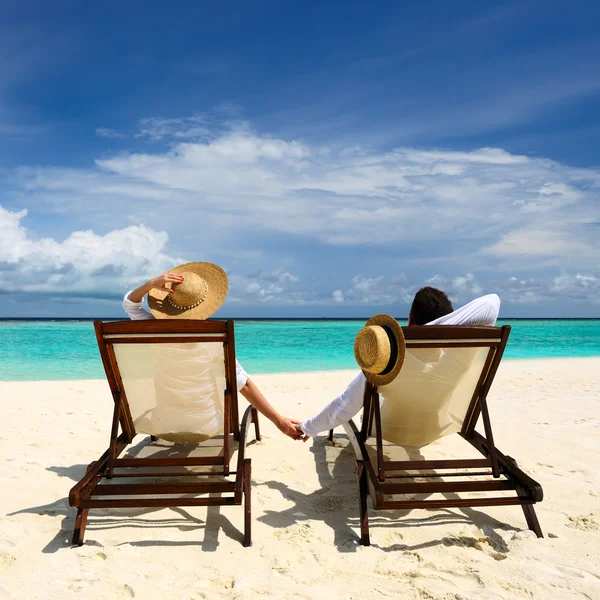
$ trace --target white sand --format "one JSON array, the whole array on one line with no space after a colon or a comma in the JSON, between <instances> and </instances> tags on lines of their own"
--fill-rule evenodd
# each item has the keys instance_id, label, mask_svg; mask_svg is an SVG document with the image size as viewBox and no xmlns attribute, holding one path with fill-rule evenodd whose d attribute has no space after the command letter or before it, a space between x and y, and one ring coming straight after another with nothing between
<instances>
[{"instance_id":1,"label":"white sand","mask_svg":"<svg viewBox=\"0 0 600 600\"><path fill-rule=\"evenodd\" d=\"M263 419L263 442L249 447L253 468L253 546L247 550L241 546L242 507L147 510L91 511L84 547L70 549L74 515L65 498L73 484L107 447L112 402L104 381L0 383L0 598L258 598L408 598L429 599L600 598L600 375L600 358L504 362L492 390L490 403L497 445L544 486L545 500L536 507L545 538L538 539L528 530L520 507L371 513L371 548L357 544L358 506L353 453L341 429L334 447L322 436L305 444L287 439ZM308 416L346 386L351 374L346 372L258 376L254 379L280 411L298 418ZM469 445L455 436L429 448L438 455L454 456L469 451ZM142 435L133 443L146 443Z\"/></svg>"}]
</instances>

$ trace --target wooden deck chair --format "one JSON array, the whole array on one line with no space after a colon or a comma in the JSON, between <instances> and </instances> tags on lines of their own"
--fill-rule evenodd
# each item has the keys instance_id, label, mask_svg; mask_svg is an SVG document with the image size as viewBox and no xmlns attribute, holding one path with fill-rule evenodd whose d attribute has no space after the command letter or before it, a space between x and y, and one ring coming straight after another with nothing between
<instances>
[{"instance_id":1,"label":"wooden deck chair","mask_svg":"<svg viewBox=\"0 0 600 600\"><path fill-rule=\"evenodd\" d=\"M240 505L244 497L244 546L251 545L251 460L244 456L249 423L254 422L256 438L260 439L257 410L248 406L240 425L238 409L233 321L199 321L170 319L104 323L97 320L94 324L101 357L114 402L114 408L109 448L99 459L88 466L86 475L70 491L69 504L77 509L73 545L82 545L89 510L99 508ZM212 438L212 456L118 457L139 432L173 442L201 442ZM231 472L232 439L238 442L237 468Z\"/></svg>"},{"instance_id":2,"label":"wooden deck chair","mask_svg":"<svg viewBox=\"0 0 600 600\"><path fill-rule=\"evenodd\" d=\"M352 420L344 426L356 452L360 505L361 544L370 545L367 500L370 495L374 509L408 509L518 505L522 507L528 526L539 537L543 537L533 506L543 498L542 487L520 469L514 459L501 453L495 446L487 403L487 396L503 354L511 327L435 326L403 327L406 344L405 360L399 375L388 385L378 388L366 382L362 425L360 431ZM421 447L451 433L458 433L484 456L478 459L426 460L387 460L384 454L383 440L398 446ZM375 439L374 466L367 443L374 432ZM481 415L483 422L484 436L474 430ZM385 398L380 407L379 392ZM460 497L473 492L476 496ZM333 429L328 436L333 440ZM454 497L442 497L451 493Z\"/></svg>"}]
</instances>

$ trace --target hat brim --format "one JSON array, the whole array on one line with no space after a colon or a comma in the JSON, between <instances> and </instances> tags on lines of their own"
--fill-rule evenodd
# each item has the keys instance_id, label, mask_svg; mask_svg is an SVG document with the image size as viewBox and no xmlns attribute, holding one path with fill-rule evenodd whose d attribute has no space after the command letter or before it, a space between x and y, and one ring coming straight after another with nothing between
<instances>
[{"instance_id":1,"label":"hat brim","mask_svg":"<svg viewBox=\"0 0 600 600\"><path fill-rule=\"evenodd\" d=\"M366 322L365 327L372 326L380 326L386 328L391 335L395 338L397 350L395 362L382 373L374 373L361 369L367 380L374 385L381 386L388 384L396 378L402 367L405 358L406 346L405 338L401 327L397 321L389 315L385 314L380 314L373 317Z\"/></svg>"},{"instance_id":2,"label":"hat brim","mask_svg":"<svg viewBox=\"0 0 600 600\"><path fill-rule=\"evenodd\" d=\"M225 300L228 290L228 281L226 273L218 266L212 263L204 262L189 262L170 269L167 273L193 272L205 280L208 286L208 292L206 298L201 304L189 309L179 309L172 305L167 298L170 292L160 289L153 289L148 292L148 306L154 317L158 319L191 319L200 320L207 319L219 309Z\"/></svg>"}]
</instances>

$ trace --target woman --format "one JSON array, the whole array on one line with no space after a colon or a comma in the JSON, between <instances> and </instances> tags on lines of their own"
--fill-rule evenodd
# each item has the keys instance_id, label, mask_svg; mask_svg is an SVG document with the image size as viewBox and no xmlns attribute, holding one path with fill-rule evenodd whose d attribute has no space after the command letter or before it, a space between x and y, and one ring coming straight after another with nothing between
<instances>
[{"instance_id":1,"label":"woman","mask_svg":"<svg viewBox=\"0 0 600 600\"><path fill-rule=\"evenodd\" d=\"M157 318L179 318L206 319L220 307L226 296L228 287L226 273L219 267L211 263L195 262L182 265L148 281L125 295L122 306L132 320L139 320ZM236 359L236 375L238 391L262 414L274 423L279 430L296 440L301 437L297 428L299 422L280 415L270 404ZM147 293L150 313L142 305L143 298Z\"/></svg>"}]
</instances>

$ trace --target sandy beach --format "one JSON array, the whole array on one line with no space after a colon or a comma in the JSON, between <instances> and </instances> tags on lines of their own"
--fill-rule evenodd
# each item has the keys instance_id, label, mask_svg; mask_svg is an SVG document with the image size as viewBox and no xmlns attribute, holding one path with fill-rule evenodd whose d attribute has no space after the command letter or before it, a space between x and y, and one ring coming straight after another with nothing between
<instances>
[{"instance_id":1,"label":"sandy beach","mask_svg":"<svg viewBox=\"0 0 600 600\"><path fill-rule=\"evenodd\" d=\"M490 408L497 446L543 485L545 500L536 507L545 538L538 539L528 530L520 507L391 512L377 513L371 509L371 548L358 545L358 504L353 452L341 427L332 446L323 435L304 444L284 437L262 418L263 440L248 447L253 469L253 547L242 548L242 507L153 509L91 511L84 547L69 547L75 515L65 499L72 485L107 447L112 404L106 381L81 381L0 383L0 487L0 598L253 598L258 597L356 599L361 598L458 599L600 599L600 412L600 358L509 361L502 364L490 395ZM253 378L282 413L298 418L309 416L346 387L353 372L324 372L313 374L258 375ZM471 456L469 446L455 435L425 449L424 456ZM133 444L146 444L149 438L139 435Z\"/></svg>"}]
</instances>

